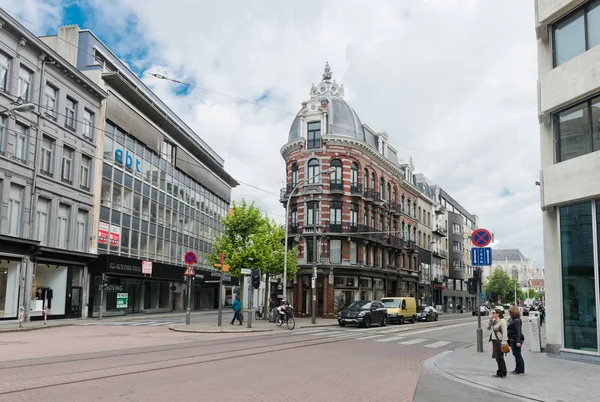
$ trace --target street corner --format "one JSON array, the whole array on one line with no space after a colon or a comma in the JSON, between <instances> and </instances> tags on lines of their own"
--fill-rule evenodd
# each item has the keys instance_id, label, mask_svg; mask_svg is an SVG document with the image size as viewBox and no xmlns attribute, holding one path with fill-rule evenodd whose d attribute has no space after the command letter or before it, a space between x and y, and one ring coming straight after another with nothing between
<instances>
[{"instance_id":1,"label":"street corner","mask_svg":"<svg viewBox=\"0 0 600 402\"><path fill-rule=\"evenodd\" d=\"M6 333L21 332L28 332L38 330L64 327L73 326L73 323L60 323L56 324L46 325L41 325L27 326L19 327L17 323L15 326L9 327L0 327L0 334Z\"/></svg>"},{"instance_id":2,"label":"street corner","mask_svg":"<svg viewBox=\"0 0 600 402\"><path fill-rule=\"evenodd\" d=\"M177 325L169 326L168 329L175 332L194 333L251 333L270 332L274 330L271 328L246 328L248 327L237 328L235 325L228 329L226 326L218 327L202 327L191 325L179 324L181 325Z\"/></svg>"}]
</instances>

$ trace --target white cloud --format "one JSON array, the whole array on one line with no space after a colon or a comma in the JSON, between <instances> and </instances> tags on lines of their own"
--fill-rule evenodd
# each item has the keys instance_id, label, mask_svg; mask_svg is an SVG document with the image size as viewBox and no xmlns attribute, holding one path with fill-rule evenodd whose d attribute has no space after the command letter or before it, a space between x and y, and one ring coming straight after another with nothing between
<instances>
[{"instance_id":1,"label":"white cloud","mask_svg":"<svg viewBox=\"0 0 600 402\"><path fill-rule=\"evenodd\" d=\"M42 2L38 0L0 0L0 7L1 7L28 29L38 35L44 35L50 30L55 31L58 24L60 24L62 15L62 6L60 0L48 0Z\"/></svg>"},{"instance_id":2,"label":"white cloud","mask_svg":"<svg viewBox=\"0 0 600 402\"><path fill-rule=\"evenodd\" d=\"M188 1L131 0L125 3L95 0L97 30L107 31L112 27L127 28L116 50L132 64L198 85L187 97L175 96L172 84L147 76L143 79L226 160L226 168L237 179L278 194L285 172L279 150L287 140L289 126L302 101L307 100L310 85L319 81L325 61L330 61L336 81L345 85L347 98L364 122L377 130L385 130L404 160L411 156L418 170L425 173L480 219L481 226L490 229L503 247L518 247L538 264L542 263L541 215L538 202L539 188L534 185L539 170L538 133L535 87L537 70L533 3L520 0L498 2L474 1L379 1L376 5L358 0L286 2L264 1ZM277 198L244 185L234 190L234 198L254 200L265 211L284 215ZM249 100L258 99L267 89L271 95L264 103L283 112L258 107L207 91L202 88ZM509 197L498 196L505 187L515 194Z\"/></svg>"}]
</instances>

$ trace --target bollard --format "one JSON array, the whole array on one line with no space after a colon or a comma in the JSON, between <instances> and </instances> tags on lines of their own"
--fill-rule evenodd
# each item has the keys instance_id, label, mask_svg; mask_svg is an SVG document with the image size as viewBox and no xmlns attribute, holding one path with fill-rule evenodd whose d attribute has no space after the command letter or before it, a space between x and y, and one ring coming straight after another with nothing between
<instances>
[{"instance_id":1,"label":"bollard","mask_svg":"<svg viewBox=\"0 0 600 402\"><path fill-rule=\"evenodd\" d=\"M537 353L541 352L541 341L539 320L538 315L530 316L528 320L530 324L529 327L529 333L528 331L529 339L530 351L533 352L537 352Z\"/></svg>"},{"instance_id":2,"label":"bollard","mask_svg":"<svg viewBox=\"0 0 600 402\"><path fill-rule=\"evenodd\" d=\"M47 325L47 321L48 311L48 307L47 305L44 309L43 314L44 312L44 325Z\"/></svg>"},{"instance_id":3,"label":"bollard","mask_svg":"<svg viewBox=\"0 0 600 402\"><path fill-rule=\"evenodd\" d=\"M20 307L19 318L19 328L22 328L23 317L24 313L24 308L22 307Z\"/></svg>"}]
</instances>

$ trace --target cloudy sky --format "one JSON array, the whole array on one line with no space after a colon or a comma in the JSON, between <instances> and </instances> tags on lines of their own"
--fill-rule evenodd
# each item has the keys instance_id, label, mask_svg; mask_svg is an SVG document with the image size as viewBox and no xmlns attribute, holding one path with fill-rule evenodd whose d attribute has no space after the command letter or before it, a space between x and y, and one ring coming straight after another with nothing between
<instances>
[{"instance_id":1,"label":"cloudy sky","mask_svg":"<svg viewBox=\"0 0 600 402\"><path fill-rule=\"evenodd\" d=\"M0 0L0 5L36 34L55 34L59 25L74 24L93 31L119 56L226 161L226 168L241 184L233 193L234 198L252 200L274 219L282 222L284 211L277 197L286 170L279 149L285 144L292 121L302 102L309 99L310 84L319 82L326 61L330 62L334 79L345 86L347 100L364 122L377 131L386 131L403 160L412 156L416 169L446 190L469 211L480 216L480 226L494 232L498 248L518 248L538 266L543 265L538 179L539 162L536 87L537 72L533 1L515 0L491 1L476 0L286 1L117 0ZM158 73L193 84L188 88L154 78L147 73Z\"/></svg>"}]
</instances>

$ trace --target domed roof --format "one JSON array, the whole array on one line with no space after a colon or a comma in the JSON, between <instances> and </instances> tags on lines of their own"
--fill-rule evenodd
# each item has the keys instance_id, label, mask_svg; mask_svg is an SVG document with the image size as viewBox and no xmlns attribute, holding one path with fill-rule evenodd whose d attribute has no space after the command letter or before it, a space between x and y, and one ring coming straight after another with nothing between
<instances>
[{"instance_id":1,"label":"domed roof","mask_svg":"<svg viewBox=\"0 0 600 402\"><path fill-rule=\"evenodd\" d=\"M363 126L357 114L348 104L343 98L344 92L344 87L331 80L332 74L328 62L325 67L325 71L323 75L323 81L317 85L313 85L310 91L311 101L316 100L327 104L329 119L328 135L336 135L350 137L365 142L365 135ZM292 124L289 135L288 141L292 141L302 136L301 135L300 119L298 114ZM316 106L311 105L312 110L316 110Z\"/></svg>"}]
</instances>

